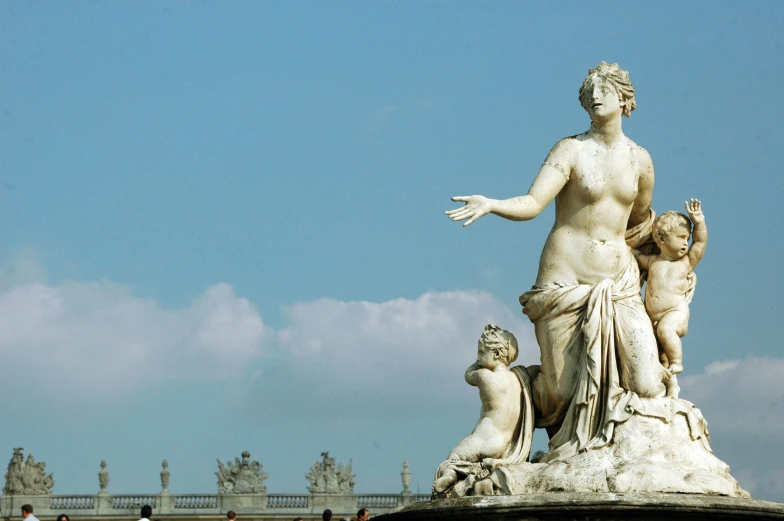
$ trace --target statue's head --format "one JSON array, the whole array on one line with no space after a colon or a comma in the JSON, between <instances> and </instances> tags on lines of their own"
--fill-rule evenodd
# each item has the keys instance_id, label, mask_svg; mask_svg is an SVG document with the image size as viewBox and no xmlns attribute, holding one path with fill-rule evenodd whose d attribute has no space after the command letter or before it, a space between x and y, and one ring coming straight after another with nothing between
<instances>
[{"instance_id":1,"label":"statue's head","mask_svg":"<svg viewBox=\"0 0 784 521\"><path fill-rule=\"evenodd\" d=\"M603 61L597 67L589 70L588 75L583 82L579 91L579 99L582 106L589 113L590 111L593 90L595 82L603 82L613 87L618 94L624 116L630 117L631 113L636 107L636 103L633 86L629 79L628 71L623 70L617 64L609 64Z\"/></svg>"},{"instance_id":2,"label":"statue's head","mask_svg":"<svg viewBox=\"0 0 784 521\"><path fill-rule=\"evenodd\" d=\"M652 226L652 235L655 242L661 251L676 257L681 257L686 253L678 249L683 247L683 239L685 236L686 246L692 231L692 224L687 215L677 211L671 210L663 213L656 218ZM680 242L676 239L680 236Z\"/></svg>"},{"instance_id":3,"label":"statue's head","mask_svg":"<svg viewBox=\"0 0 784 521\"><path fill-rule=\"evenodd\" d=\"M511 332L504 330L493 324L488 324L485 328L479 342L480 349L484 346L491 351L496 359L508 366L517 359L518 353L518 344L516 338Z\"/></svg>"}]
</instances>

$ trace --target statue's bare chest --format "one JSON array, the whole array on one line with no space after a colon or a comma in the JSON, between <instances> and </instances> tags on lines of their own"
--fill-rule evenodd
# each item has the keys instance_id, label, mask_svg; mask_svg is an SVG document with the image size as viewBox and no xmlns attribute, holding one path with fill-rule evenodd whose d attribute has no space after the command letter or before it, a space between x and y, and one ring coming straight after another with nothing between
<instances>
[{"instance_id":1,"label":"statue's bare chest","mask_svg":"<svg viewBox=\"0 0 784 521\"><path fill-rule=\"evenodd\" d=\"M588 203L593 203L608 198L614 199L624 204L632 204L636 198L638 191L639 167L633 150L628 146L617 147L612 149L599 148L595 146L586 146L578 156L570 179L582 198Z\"/></svg>"}]
</instances>

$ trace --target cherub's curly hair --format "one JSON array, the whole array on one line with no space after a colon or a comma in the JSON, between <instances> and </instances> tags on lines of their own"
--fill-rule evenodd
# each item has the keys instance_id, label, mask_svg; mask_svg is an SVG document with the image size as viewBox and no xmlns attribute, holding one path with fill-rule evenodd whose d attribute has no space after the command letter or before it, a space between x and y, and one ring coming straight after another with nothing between
<instances>
[{"instance_id":1,"label":"cherub's curly hair","mask_svg":"<svg viewBox=\"0 0 784 521\"><path fill-rule=\"evenodd\" d=\"M504 330L493 324L489 324L485 327L482 338L486 346L493 350L496 354L497 358L503 361L505 365L509 365L517 359L518 353L518 344L516 338L511 332Z\"/></svg>"},{"instance_id":2,"label":"cherub's curly hair","mask_svg":"<svg viewBox=\"0 0 784 521\"><path fill-rule=\"evenodd\" d=\"M688 216L678 211L671 210L663 213L656 218L652 226L652 235L655 242L660 247L664 238L671 234L676 227L683 226L687 228L691 237L692 230L692 224Z\"/></svg>"},{"instance_id":3,"label":"cherub's curly hair","mask_svg":"<svg viewBox=\"0 0 784 521\"><path fill-rule=\"evenodd\" d=\"M583 82L579 92L579 99L581 104L586 111L589 111L591 105L592 85L594 77L599 77L612 84L620 96L623 104L623 116L630 117L632 111L636 109L635 91L633 86L629 79L629 73L619 67L617 63L611 65L603 61L595 68L589 69L588 75Z\"/></svg>"}]
</instances>

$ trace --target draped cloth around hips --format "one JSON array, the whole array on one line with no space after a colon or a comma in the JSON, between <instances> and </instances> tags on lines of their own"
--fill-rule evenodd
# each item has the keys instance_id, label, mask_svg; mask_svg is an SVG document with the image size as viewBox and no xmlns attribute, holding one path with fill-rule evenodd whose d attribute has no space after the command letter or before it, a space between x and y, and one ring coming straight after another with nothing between
<instances>
[{"instance_id":1,"label":"draped cloth around hips","mask_svg":"<svg viewBox=\"0 0 784 521\"><path fill-rule=\"evenodd\" d=\"M663 396L664 371L658 360L658 351L650 320L645 311L640 294L640 272L636 262L630 254L628 264L614 280L607 279L595 284L552 284L526 292L520 298L524 313L534 322L542 357L540 373L532 385L537 411L536 426L548 428L551 434L550 451L538 461L544 462L564 459L586 450L603 447L612 441L614 426L629 419L634 413L657 417L669 422L674 414L681 413L686 415L694 439L703 439L707 447L707 428L698 410L688 401L649 399ZM649 239L650 224L655 216L651 212L650 219L627 233L627 241L634 247Z\"/></svg>"}]
</instances>

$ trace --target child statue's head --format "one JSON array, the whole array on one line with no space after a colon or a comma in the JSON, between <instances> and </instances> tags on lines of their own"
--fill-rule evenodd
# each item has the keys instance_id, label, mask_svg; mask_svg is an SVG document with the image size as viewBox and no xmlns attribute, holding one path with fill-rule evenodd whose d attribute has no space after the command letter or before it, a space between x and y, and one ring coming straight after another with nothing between
<instances>
[{"instance_id":1,"label":"child statue's head","mask_svg":"<svg viewBox=\"0 0 784 521\"><path fill-rule=\"evenodd\" d=\"M689 218L685 214L671 210L662 214L656 218L652 226L652 232L653 238L660 250L664 253L676 258L680 258L688 252L688 241L692 231L692 224Z\"/></svg>"},{"instance_id":2,"label":"child statue's head","mask_svg":"<svg viewBox=\"0 0 784 521\"><path fill-rule=\"evenodd\" d=\"M518 354L518 346L516 338L511 332L504 330L493 324L488 324L485 328L479 342L479 347L481 351L483 345L492 353L495 359L507 366L514 362L517 358Z\"/></svg>"}]
</instances>

